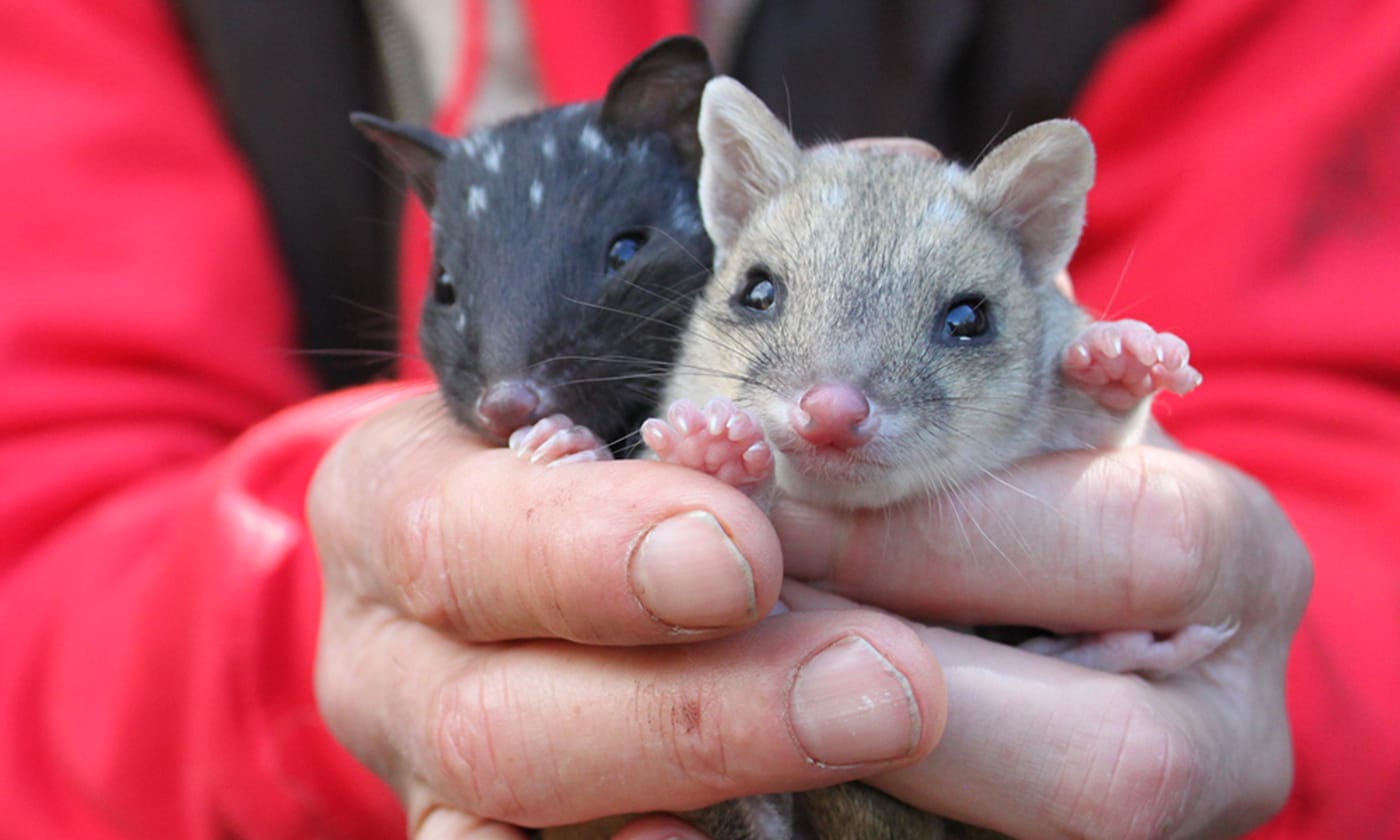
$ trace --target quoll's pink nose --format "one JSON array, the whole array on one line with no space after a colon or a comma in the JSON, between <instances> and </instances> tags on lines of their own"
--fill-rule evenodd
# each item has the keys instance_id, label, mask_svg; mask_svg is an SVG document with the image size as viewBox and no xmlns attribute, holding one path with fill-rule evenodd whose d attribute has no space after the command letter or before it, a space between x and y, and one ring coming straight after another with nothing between
<instances>
[{"instance_id":1,"label":"quoll's pink nose","mask_svg":"<svg viewBox=\"0 0 1400 840\"><path fill-rule=\"evenodd\" d=\"M478 398L475 409L476 416L483 429L495 437L504 440L517 429L534 422L544 415L544 400L538 390L527 382L516 380L506 380L491 384Z\"/></svg>"},{"instance_id":2,"label":"quoll's pink nose","mask_svg":"<svg viewBox=\"0 0 1400 840\"><path fill-rule=\"evenodd\" d=\"M845 383L821 383L811 387L791 410L790 417L794 430L806 441L816 446L830 446L846 449L858 447L870 441L878 424L877 418L872 417L872 408L862 389Z\"/></svg>"}]
</instances>

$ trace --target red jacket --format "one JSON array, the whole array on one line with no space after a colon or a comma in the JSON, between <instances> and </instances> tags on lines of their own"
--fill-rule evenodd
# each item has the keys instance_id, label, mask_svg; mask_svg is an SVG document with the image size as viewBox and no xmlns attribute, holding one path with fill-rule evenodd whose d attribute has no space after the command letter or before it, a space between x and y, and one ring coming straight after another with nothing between
<instances>
[{"instance_id":1,"label":"red jacket","mask_svg":"<svg viewBox=\"0 0 1400 840\"><path fill-rule=\"evenodd\" d=\"M1239 466L1268 484L1310 546L1316 585L1289 662L1288 701L1295 734L1296 785L1285 810L1258 835L1262 838L1400 837L1400 654L1400 400L1400 4L1391 0L1332 2L1305 0L1192 0L1172 3L1105 58L1077 109L1101 152L1083 246L1071 269L1082 297L1112 313L1138 317L1187 337L1206 382L1185 399L1162 399L1160 419L1183 442Z\"/></svg>"},{"instance_id":2,"label":"red jacket","mask_svg":"<svg viewBox=\"0 0 1400 840\"><path fill-rule=\"evenodd\" d=\"M300 516L306 480L325 447L389 388L320 397L296 354L287 281L250 176L223 132L172 18L160 0L0 0L0 185L0 763L0 835L26 837L394 836L403 818L391 795L330 739L314 708L310 678L319 593L318 569ZM1077 110L1099 144L1101 169L1075 274L1082 298L1113 315L1137 316L1188 337L1207 384L1184 400L1163 400L1162 420L1183 440L1259 475L1276 493L1314 551L1318 586L1297 642L1289 686L1299 765L1293 799L1259 837L1400 836L1400 727L1391 709L1400 678L1400 490L1400 24L1397 2L1179 0L1124 40L1101 65ZM580 34L616 0L589 0L572 19L536 17L546 80L554 100L596 95L624 60L675 25L674 10L631 18L633 28Z\"/></svg>"}]
</instances>

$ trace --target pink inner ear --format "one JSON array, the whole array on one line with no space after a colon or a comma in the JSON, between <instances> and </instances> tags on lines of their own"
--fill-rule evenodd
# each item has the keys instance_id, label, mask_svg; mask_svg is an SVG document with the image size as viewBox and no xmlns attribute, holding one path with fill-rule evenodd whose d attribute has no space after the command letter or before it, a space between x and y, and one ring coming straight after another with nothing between
<instances>
[{"instance_id":1,"label":"pink inner ear","mask_svg":"<svg viewBox=\"0 0 1400 840\"><path fill-rule=\"evenodd\" d=\"M1072 302L1076 301L1074 290L1071 278L1067 271L1062 270L1057 276L1055 280L1056 288L1061 292Z\"/></svg>"},{"instance_id":2,"label":"pink inner ear","mask_svg":"<svg viewBox=\"0 0 1400 840\"><path fill-rule=\"evenodd\" d=\"M942 160L941 152L931 144L915 138L905 137L873 137L853 139L840 144L848 148L867 153L886 155L909 155L935 161Z\"/></svg>"}]
</instances>

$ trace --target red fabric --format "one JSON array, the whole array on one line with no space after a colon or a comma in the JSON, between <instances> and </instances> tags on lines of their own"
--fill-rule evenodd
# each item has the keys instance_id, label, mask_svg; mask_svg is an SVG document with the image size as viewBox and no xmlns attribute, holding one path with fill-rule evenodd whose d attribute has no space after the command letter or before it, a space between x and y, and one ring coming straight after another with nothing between
<instances>
[{"instance_id":1,"label":"red fabric","mask_svg":"<svg viewBox=\"0 0 1400 840\"><path fill-rule=\"evenodd\" d=\"M319 570L301 518L306 484L324 449L354 421L399 391L386 386L313 399L313 382L296 354L287 279L252 181L221 127L164 0L0 0L0 108L12 121L0 138L0 388L0 836L80 838L227 837L391 837L403 833L403 814L389 791L333 741L316 712L310 679L319 606ZM462 99L471 95L470 59L458 86ZM625 61L620 40L597 61ZM643 0L616 0L617 10L649 5Z\"/></svg>"},{"instance_id":2,"label":"red fabric","mask_svg":"<svg viewBox=\"0 0 1400 840\"><path fill-rule=\"evenodd\" d=\"M388 792L331 740L316 716L309 683L320 583L300 515L305 483L326 445L391 391L373 389L311 400L313 384L295 355L286 280L250 180L223 134L162 0L0 0L0 109L12 121L0 144L0 622L0 833L20 837L382 837L402 833L402 815ZM1257 834L1263 838L1400 837L1400 730L1388 708L1400 679L1400 537L1394 519L1400 463L1400 277L1400 10L1395 2L1181 0L1123 42L1105 62L1078 109L1099 143L1101 167L1086 240L1073 269L1083 298L1117 315L1141 316L1190 338L1207 384L1184 400L1163 400L1163 417L1183 440L1241 465L1270 484L1304 533L1317 561L1317 583L1288 682L1298 750L1297 788L1283 815ZM640 30L608 29L617 14L573 14L587 4L537 2L530 7L554 100L593 96L631 53L679 25L665 3L626 5ZM573 90L565 62L591 66Z\"/></svg>"},{"instance_id":3,"label":"red fabric","mask_svg":"<svg viewBox=\"0 0 1400 840\"><path fill-rule=\"evenodd\" d=\"M693 29L689 0L652 0L640 3L620 3L616 0L526 0L525 4L539 60L539 71L547 102L554 104L593 99L602 95L611 79L627 62L662 36L689 32Z\"/></svg>"},{"instance_id":4,"label":"red fabric","mask_svg":"<svg viewBox=\"0 0 1400 840\"><path fill-rule=\"evenodd\" d=\"M1213 453L1264 480L1287 510L1313 552L1317 582L1291 660L1288 688L1297 759L1295 792L1282 815L1256 835L1261 838L1400 837L1400 719L1394 711L1400 681L1400 370L1400 3L1180 0L1119 44L1103 63L1077 109L1100 148L1100 164L1084 242L1072 268L1081 298L1115 316L1138 317L1187 337L1205 384L1185 399L1162 399L1162 420L1186 444Z\"/></svg>"},{"instance_id":5,"label":"red fabric","mask_svg":"<svg viewBox=\"0 0 1400 840\"><path fill-rule=\"evenodd\" d=\"M223 133L163 1L137 0L39 3L0 1L0 108L10 121L0 136L0 365L0 623L0 834L15 837L383 836L403 825L386 790L331 740L315 711L309 678L319 599L318 571L300 520L306 481L324 447L353 417L351 396L277 412L312 396L313 386L294 349L288 286L256 193ZM343 796L369 807L346 810Z\"/></svg>"}]
</instances>

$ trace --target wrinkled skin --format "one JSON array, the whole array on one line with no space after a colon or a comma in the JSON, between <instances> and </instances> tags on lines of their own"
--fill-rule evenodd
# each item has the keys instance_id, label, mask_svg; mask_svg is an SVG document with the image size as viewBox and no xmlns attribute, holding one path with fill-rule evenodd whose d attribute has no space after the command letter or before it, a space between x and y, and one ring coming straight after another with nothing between
<instances>
[{"instance_id":1,"label":"wrinkled skin","mask_svg":"<svg viewBox=\"0 0 1400 840\"><path fill-rule=\"evenodd\" d=\"M1291 782L1291 755L1283 699L1283 664L1311 585L1310 559L1279 507L1257 483L1226 465L1179 449L1155 431L1146 445L1111 452L1063 453L1037 458L940 504L918 503L886 511L838 514L782 503L771 525L740 492L692 471L633 460L545 469L483 444L451 420L434 396L402 401L364 423L329 453L310 492L309 513L325 569L325 605L316 679L322 711L337 736L403 798L414 837L524 837L516 827L576 823L610 813L682 810L760 791L816 787L859 777L919 807L1021 837L1091 836L1144 837L1230 836L1261 822L1280 806ZM1237 622L1240 630L1215 656L1165 680L1105 674L928 625L1026 624L1064 631ZM861 721L870 731L900 734L862 753L790 697L812 657L854 637L907 680L909 696ZM623 829L625 839L696 835L682 823L653 816ZM681 540L668 543L657 523L694 510L711 515L682 517ZM792 612L768 618L784 572L798 580L781 591ZM684 543L684 562L643 567L640 557L672 557Z\"/></svg>"}]
</instances>

